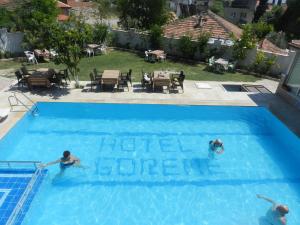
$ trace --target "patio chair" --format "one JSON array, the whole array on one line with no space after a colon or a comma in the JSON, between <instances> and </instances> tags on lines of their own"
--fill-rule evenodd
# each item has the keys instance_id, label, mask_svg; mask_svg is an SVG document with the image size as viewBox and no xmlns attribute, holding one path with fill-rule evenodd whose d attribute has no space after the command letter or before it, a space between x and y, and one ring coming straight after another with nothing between
<instances>
[{"instance_id":1,"label":"patio chair","mask_svg":"<svg viewBox=\"0 0 300 225\"><path fill-rule=\"evenodd\" d=\"M209 64L208 65L209 69L213 70L215 62L215 58L213 55L210 59L209 57Z\"/></svg>"},{"instance_id":2,"label":"patio chair","mask_svg":"<svg viewBox=\"0 0 300 225\"><path fill-rule=\"evenodd\" d=\"M145 73L142 69L142 73L141 84L143 88L148 87L152 87L152 79L150 73Z\"/></svg>"},{"instance_id":3,"label":"patio chair","mask_svg":"<svg viewBox=\"0 0 300 225\"><path fill-rule=\"evenodd\" d=\"M20 70L16 70L18 71L15 71L15 75L17 79L18 85L18 86L22 85L22 87L27 84L27 80L26 79L22 74Z\"/></svg>"},{"instance_id":4,"label":"patio chair","mask_svg":"<svg viewBox=\"0 0 300 225\"><path fill-rule=\"evenodd\" d=\"M90 84L91 88L91 92L93 90L93 86L98 86L96 85L100 83L99 82L95 80L95 77L93 72L91 72L90 75L90 81L91 83Z\"/></svg>"},{"instance_id":5,"label":"patio chair","mask_svg":"<svg viewBox=\"0 0 300 225\"><path fill-rule=\"evenodd\" d=\"M95 54L94 55L94 50L90 48L86 48L85 51L86 52L88 57L94 56Z\"/></svg>"},{"instance_id":6,"label":"patio chair","mask_svg":"<svg viewBox=\"0 0 300 225\"><path fill-rule=\"evenodd\" d=\"M35 72L37 71L33 69L29 70L24 64L20 69L21 71L23 76L28 76L32 75L33 72Z\"/></svg>"},{"instance_id":7,"label":"patio chair","mask_svg":"<svg viewBox=\"0 0 300 225\"><path fill-rule=\"evenodd\" d=\"M50 49L49 53L50 57L50 59L54 59L57 55L58 57L58 54L55 50L51 49Z\"/></svg>"},{"instance_id":8,"label":"patio chair","mask_svg":"<svg viewBox=\"0 0 300 225\"><path fill-rule=\"evenodd\" d=\"M144 59L145 61L149 61L149 58L148 51L145 51L145 55Z\"/></svg>"},{"instance_id":9,"label":"patio chair","mask_svg":"<svg viewBox=\"0 0 300 225\"><path fill-rule=\"evenodd\" d=\"M233 61L235 62L230 62L228 65L228 71L231 72L235 72L237 63L237 61Z\"/></svg>"},{"instance_id":10,"label":"patio chair","mask_svg":"<svg viewBox=\"0 0 300 225\"><path fill-rule=\"evenodd\" d=\"M68 69L64 69L62 70L58 70L60 71L56 72L57 75L58 73L60 77L65 80L66 84L68 79L70 83L71 82L68 71Z\"/></svg>"},{"instance_id":11,"label":"patio chair","mask_svg":"<svg viewBox=\"0 0 300 225\"><path fill-rule=\"evenodd\" d=\"M129 73L121 73L121 74L118 81L118 87L116 88L120 89L120 87L127 87L128 92L129 91L128 78L127 80L128 74Z\"/></svg>"},{"instance_id":12,"label":"patio chair","mask_svg":"<svg viewBox=\"0 0 300 225\"><path fill-rule=\"evenodd\" d=\"M98 81L100 84L102 77L102 73L98 73L97 69L95 67L93 70L95 81Z\"/></svg>"},{"instance_id":13,"label":"patio chair","mask_svg":"<svg viewBox=\"0 0 300 225\"><path fill-rule=\"evenodd\" d=\"M29 63L38 64L38 62L33 52L29 51L24 51L25 57L26 55L27 60Z\"/></svg>"},{"instance_id":14,"label":"patio chair","mask_svg":"<svg viewBox=\"0 0 300 225\"><path fill-rule=\"evenodd\" d=\"M128 71L126 78L128 82L130 82L132 88L132 69L129 69L129 73Z\"/></svg>"},{"instance_id":15,"label":"patio chair","mask_svg":"<svg viewBox=\"0 0 300 225\"><path fill-rule=\"evenodd\" d=\"M172 76L172 82L171 80L172 84L171 85L172 89L174 89L180 86L182 90L183 93L184 91L183 83L185 79L185 75L183 71L181 71L178 77Z\"/></svg>"},{"instance_id":16,"label":"patio chair","mask_svg":"<svg viewBox=\"0 0 300 225\"><path fill-rule=\"evenodd\" d=\"M166 60L166 58L167 54L163 54L159 56L160 63L161 62Z\"/></svg>"}]
</instances>

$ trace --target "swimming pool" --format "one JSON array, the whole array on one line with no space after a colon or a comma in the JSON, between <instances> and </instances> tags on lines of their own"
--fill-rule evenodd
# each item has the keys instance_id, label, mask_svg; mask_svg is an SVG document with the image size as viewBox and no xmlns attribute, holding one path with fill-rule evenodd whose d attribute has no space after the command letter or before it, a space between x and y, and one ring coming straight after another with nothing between
<instances>
[{"instance_id":1,"label":"swimming pool","mask_svg":"<svg viewBox=\"0 0 300 225\"><path fill-rule=\"evenodd\" d=\"M0 141L0 160L34 160L46 162L58 159L66 148L80 158L86 169L71 168L66 171L63 177L57 178L58 166L49 167L49 171L31 205L23 222L26 225L76 224L131 225L199 225L247 225L262 224L260 219L264 216L270 206L267 202L256 198L256 194L263 194L289 206L290 212L287 217L289 225L298 225L300 220L300 169L299 139L293 134L265 108L259 107L184 106L159 105L94 104L82 103L38 103L39 115L35 117L28 114ZM220 137L225 144L225 153L212 160L208 159L208 141Z\"/></svg>"}]
</instances>

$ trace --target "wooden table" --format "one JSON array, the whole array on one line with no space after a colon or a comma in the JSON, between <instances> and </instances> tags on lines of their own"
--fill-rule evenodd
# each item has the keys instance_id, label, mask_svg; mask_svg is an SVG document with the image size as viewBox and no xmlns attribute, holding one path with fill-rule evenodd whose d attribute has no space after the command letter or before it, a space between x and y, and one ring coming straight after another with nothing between
<instances>
[{"instance_id":1,"label":"wooden table","mask_svg":"<svg viewBox=\"0 0 300 225\"><path fill-rule=\"evenodd\" d=\"M87 44L88 48L95 49L102 47L101 46L97 44L88 44L88 46Z\"/></svg>"},{"instance_id":2,"label":"wooden table","mask_svg":"<svg viewBox=\"0 0 300 225\"><path fill-rule=\"evenodd\" d=\"M119 77L120 75L120 71L118 70L104 70L103 74L102 75L101 82L102 80L101 84L104 85L114 85L114 87L117 83L118 84Z\"/></svg>"},{"instance_id":3,"label":"wooden table","mask_svg":"<svg viewBox=\"0 0 300 225\"><path fill-rule=\"evenodd\" d=\"M49 68L37 68L39 69L35 69L37 70L33 72L31 76L40 77L44 77L49 78L53 76L49 73Z\"/></svg>"},{"instance_id":4,"label":"wooden table","mask_svg":"<svg viewBox=\"0 0 300 225\"><path fill-rule=\"evenodd\" d=\"M170 74L174 73L175 72L163 71L154 71L153 76L153 92L155 88L155 87L160 86L167 86L168 89L168 91L171 83Z\"/></svg>"}]
</instances>

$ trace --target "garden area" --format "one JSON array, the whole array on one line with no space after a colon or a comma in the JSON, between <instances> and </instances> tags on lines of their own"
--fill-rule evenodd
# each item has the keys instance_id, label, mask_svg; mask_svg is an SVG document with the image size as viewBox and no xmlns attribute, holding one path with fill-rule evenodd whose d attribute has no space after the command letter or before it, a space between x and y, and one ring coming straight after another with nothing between
<instances>
[{"instance_id":1,"label":"garden area","mask_svg":"<svg viewBox=\"0 0 300 225\"><path fill-rule=\"evenodd\" d=\"M85 57L81 59L78 67L80 70L78 75L80 80L90 80L89 74L95 67L99 72L108 69L116 69L127 73L129 69L133 70L134 81L138 82L141 80L142 70L145 72L152 72L155 70L164 70L179 71L183 70L186 75L186 79L191 80L221 81L230 81L253 82L261 78L249 74L245 74L237 72L233 73L226 72L222 74L218 74L207 71L205 64L193 64L169 59L164 62L158 63L153 63L145 62L143 57L134 53L128 52L127 51L111 50L105 55L100 55L93 57ZM45 68L65 69L65 65L61 64L57 65L52 62L44 62L46 63L33 64L28 65L28 69ZM0 70L7 69L18 69L22 66L22 62L10 61L2 61L0 64Z\"/></svg>"}]
</instances>

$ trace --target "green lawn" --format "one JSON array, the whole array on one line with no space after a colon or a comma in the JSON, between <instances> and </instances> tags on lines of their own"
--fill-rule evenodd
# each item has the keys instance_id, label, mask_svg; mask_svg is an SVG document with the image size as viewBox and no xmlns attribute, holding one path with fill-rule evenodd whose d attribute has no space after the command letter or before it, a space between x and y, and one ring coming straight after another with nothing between
<instances>
[{"instance_id":1,"label":"green lawn","mask_svg":"<svg viewBox=\"0 0 300 225\"><path fill-rule=\"evenodd\" d=\"M146 72L151 72L155 70L170 70L179 71L183 70L186 75L186 79L193 80L221 81L233 81L252 82L258 80L259 78L252 75L237 73L231 73L217 74L205 71L205 65L199 64L190 64L172 61L168 60L165 62L149 63L144 61L143 57L136 55L137 54L121 51L115 51L117 50L109 52L107 55L100 55L95 57L87 58L82 58L80 65L80 80L89 80L89 73L92 72L93 68L97 68L98 71L102 71L106 69L117 69L125 72L132 68L133 71L134 81L140 81L141 77L141 73L142 69ZM15 62L0 62L0 70L3 69L13 68L18 69L21 65L21 63ZM56 65L52 63L39 63L38 65L28 66L30 68L37 68L41 67L54 68L65 68L65 65Z\"/></svg>"}]
</instances>

